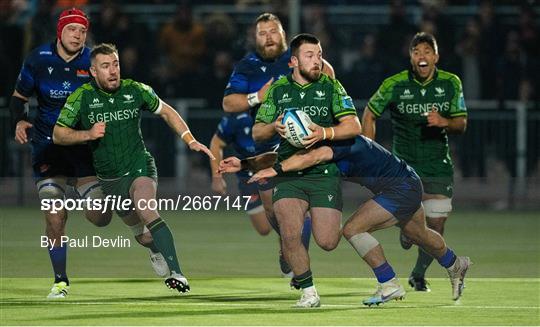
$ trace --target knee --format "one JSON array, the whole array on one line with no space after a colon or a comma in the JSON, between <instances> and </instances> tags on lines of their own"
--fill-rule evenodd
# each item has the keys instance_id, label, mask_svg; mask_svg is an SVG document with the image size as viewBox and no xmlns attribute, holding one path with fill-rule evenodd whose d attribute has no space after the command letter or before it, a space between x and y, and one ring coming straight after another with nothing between
<instances>
[{"instance_id":1,"label":"knee","mask_svg":"<svg viewBox=\"0 0 540 327\"><path fill-rule=\"evenodd\" d=\"M331 251L335 249L339 243L339 238L337 239L329 240L325 240L317 243L323 250L327 251Z\"/></svg>"},{"instance_id":2,"label":"knee","mask_svg":"<svg viewBox=\"0 0 540 327\"><path fill-rule=\"evenodd\" d=\"M335 249L338 245L341 237L341 233L337 233L339 234L331 234L333 235L328 234L321 238L316 235L315 236L316 243L324 250L327 251L331 251Z\"/></svg>"},{"instance_id":3,"label":"knee","mask_svg":"<svg viewBox=\"0 0 540 327\"><path fill-rule=\"evenodd\" d=\"M343 234L346 239L350 239L353 236L361 233L368 232L368 228L367 228L363 226L359 226L358 224L354 224L349 222L347 222L343 228Z\"/></svg>"},{"instance_id":4,"label":"knee","mask_svg":"<svg viewBox=\"0 0 540 327\"><path fill-rule=\"evenodd\" d=\"M429 199L422 202L424 208L425 214L427 218L443 218L443 221L447 217L452 210L452 198L445 198L443 199Z\"/></svg>"},{"instance_id":5,"label":"knee","mask_svg":"<svg viewBox=\"0 0 540 327\"><path fill-rule=\"evenodd\" d=\"M58 179L53 178L49 178L37 182L38 194L39 198L41 201L45 200L50 201L49 203L52 208L63 207L61 206L56 206L63 201L65 193L65 189L66 185L65 181ZM49 214L51 217L57 214Z\"/></svg>"},{"instance_id":6,"label":"knee","mask_svg":"<svg viewBox=\"0 0 540 327\"><path fill-rule=\"evenodd\" d=\"M350 239L353 236L360 233L353 229L351 225L350 224L346 224L343 228L343 234L346 239Z\"/></svg>"},{"instance_id":7,"label":"knee","mask_svg":"<svg viewBox=\"0 0 540 327\"><path fill-rule=\"evenodd\" d=\"M92 201L96 199L103 199L104 195L101 187L98 181L91 181L77 187L77 191L81 199L88 199ZM85 212L86 218L93 224L98 227L102 227L107 226L110 222L112 218L112 212L108 209L103 212L100 210L90 210L87 208Z\"/></svg>"},{"instance_id":8,"label":"knee","mask_svg":"<svg viewBox=\"0 0 540 327\"><path fill-rule=\"evenodd\" d=\"M49 178L38 181L35 185L38 189L38 194L40 199L63 199L64 197L66 185L66 181L60 178Z\"/></svg>"},{"instance_id":9,"label":"knee","mask_svg":"<svg viewBox=\"0 0 540 327\"><path fill-rule=\"evenodd\" d=\"M273 229L269 226L261 226L263 227L259 227L256 229L259 235L264 236L268 235L271 231Z\"/></svg>"}]
</instances>

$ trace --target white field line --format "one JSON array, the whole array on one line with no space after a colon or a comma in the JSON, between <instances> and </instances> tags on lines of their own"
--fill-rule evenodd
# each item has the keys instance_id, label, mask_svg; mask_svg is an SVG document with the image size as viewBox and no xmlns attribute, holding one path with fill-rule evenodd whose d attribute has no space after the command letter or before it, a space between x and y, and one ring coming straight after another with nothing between
<instances>
[{"instance_id":1,"label":"white field line","mask_svg":"<svg viewBox=\"0 0 540 327\"><path fill-rule=\"evenodd\" d=\"M272 304L268 303L218 303L214 302L210 303L170 302L148 302L144 301L138 302L112 301L74 302L61 301L1 301L0 304L43 305L83 305L87 306L92 305L111 305L134 306L172 306L176 307L191 306L202 306L211 307L215 306L226 307L243 307L247 308L252 307L278 308L282 309L294 301L286 301L282 300L276 301ZM506 306L496 305L492 306L486 305L467 305L456 304L452 305L435 306L434 308L441 309L495 309L538 310L540 306ZM322 304L321 308L327 307L330 308L349 308L353 309L362 308L369 308L359 303L350 303L346 304ZM406 305L398 304L395 308L426 308L426 305ZM379 307L391 306L387 309L392 309L392 303L381 305ZM5 307L2 309L9 309Z\"/></svg>"}]
</instances>

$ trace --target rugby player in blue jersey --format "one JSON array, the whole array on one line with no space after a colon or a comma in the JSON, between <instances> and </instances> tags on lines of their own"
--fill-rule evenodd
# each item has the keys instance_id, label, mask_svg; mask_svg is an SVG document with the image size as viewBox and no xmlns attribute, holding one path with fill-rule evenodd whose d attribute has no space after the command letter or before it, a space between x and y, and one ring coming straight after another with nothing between
<instances>
[{"instance_id":1,"label":"rugby player in blue jersey","mask_svg":"<svg viewBox=\"0 0 540 327\"><path fill-rule=\"evenodd\" d=\"M361 205L347 221L343 228L343 235L362 258L373 270L379 284L375 294L362 302L367 305L379 304L395 299L403 298L405 290L398 282L395 274L385 257L382 247L372 235L374 231L396 225L401 228L403 233L437 260L447 270L452 286L452 299L457 300L462 294L465 275L471 263L468 257L456 256L452 250L447 247L442 236L435 231L426 227L425 213L421 203L423 190L421 181L415 171L402 160L393 155L377 143L363 136L358 136L353 144L337 142L295 155L268 168L274 161L275 156L269 154L269 159L264 158L265 154L242 161L233 157L223 160L219 166L221 172L234 172L242 168L259 171L249 180L252 182L276 176L283 172L302 170L322 162L335 161L346 180L363 185L373 193L374 197Z\"/></svg>"},{"instance_id":2,"label":"rugby player in blue jersey","mask_svg":"<svg viewBox=\"0 0 540 327\"><path fill-rule=\"evenodd\" d=\"M257 154L256 145L251 136L253 123L253 119L249 112L244 112L226 115L222 118L212 139L210 145L210 150L217 160L210 160L212 172L212 191L223 196L227 194L227 186L222 174L218 172L218 164L223 158L223 151L228 145L232 146L235 152L242 158L250 157ZM235 174L238 180L238 187L241 195L250 197L246 210L250 218L252 225L259 234L264 236L269 234L272 228L269 223L266 217L259 194L257 184L248 184L247 182L250 177L247 171L241 171Z\"/></svg>"},{"instance_id":3,"label":"rugby player in blue jersey","mask_svg":"<svg viewBox=\"0 0 540 327\"><path fill-rule=\"evenodd\" d=\"M233 119L234 115L246 112L255 116L266 91L272 82L288 74L292 71L290 64L291 53L287 46L285 32L279 19L276 15L269 13L262 13L255 21L255 41L256 51L249 53L237 63L226 87L223 100L223 110ZM273 185L270 180L258 185L260 195L267 218L274 229L279 235L279 228L272 208L272 193ZM274 150L280 142L280 137L276 134L272 139L262 142L257 142L257 135L253 135L255 140L257 153ZM303 227L302 243L308 249L311 232L311 220L307 218ZM292 277L292 271L281 254L279 259L282 272L284 276ZM329 63L324 60L323 72L334 78L334 71ZM253 124L253 118L250 125L242 124L234 125L239 130L232 133L240 133L246 128L251 128ZM215 183L223 182L218 179Z\"/></svg>"},{"instance_id":4,"label":"rugby player in blue jersey","mask_svg":"<svg viewBox=\"0 0 540 327\"><path fill-rule=\"evenodd\" d=\"M82 84L90 81L90 49L84 46L90 22L83 11L73 8L62 11L57 22L57 37L54 42L42 45L33 50L25 60L17 80L9 105L12 122L15 127L15 140L22 145L30 142L32 149L32 168L40 200L64 199L66 188L69 184L75 187L81 198L102 198L102 191L95 176L90 149L86 144L66 147L53 144L52 133L60 111L69 95ZM60 246L60 239L65 233L67 213L64 209L56 213L45 212L46 227L45 234L54 245L48 247L50 258L54 273L54 284L47 298L66 298L69 288L69 281L66 271L67 245ZM122 220L130 226L138 242L155 250L151 254L152 264L158 275L168 274L169 270L165 260L155 247L149 233L143 231L144 225L133 215ZM110 211L105 212L86 210L86 218L98 226L106 226L110 221L112 216ZM30 97L35 94L37 98L38 110L33 124L29 122L26 108ZM32 137L28 132L32 128Z\"/></svg>"}]
</instances>

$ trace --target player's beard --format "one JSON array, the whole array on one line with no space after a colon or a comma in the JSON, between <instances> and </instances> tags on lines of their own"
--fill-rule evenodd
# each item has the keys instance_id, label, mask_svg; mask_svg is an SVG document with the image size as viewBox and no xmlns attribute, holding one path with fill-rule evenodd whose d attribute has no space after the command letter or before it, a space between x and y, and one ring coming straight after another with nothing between
<instances>
[{"instance_id":1,"label":"player's beard","mask_svg":"<svg viewBox=\"0 0 540 327\"><path fill-rule=\"evenodd\" d=\"M115 83L117 84L115 85L109 86L112 84L106 79L102 80L100 79L96 79L96 81L99 87L100 88L104 91L108 93L114 93L120 87L119 78L118 79Z\"/></svg>"},{"instance_id":2,"label":"player's beard","mask_svg":"<svg viewBox=\"0 0 540 327\"><path fill-rule=\"evenodd\" d=\"M307 70L306 70L302 67L304 66L300 64L299 67L299 72L301 76L309 82L314 82L318 80L320 78L321 74L321 70L320 69L314 70L315 69Z\"/></svg>"},{"instance_id":3,"label":"player's beard","mask_svg":"<svg viewBox=\"0 0 540 327\"><path fill-rule=\"evenodd\" d=\"M265 45L263 44L257 44L256 49L257 53L265 60L273 60L275 59L286 51L287 46L284 39L282 39L281 42L277 43L275 48L271 49L266 49Z\"/></svg>"}]
</instances>

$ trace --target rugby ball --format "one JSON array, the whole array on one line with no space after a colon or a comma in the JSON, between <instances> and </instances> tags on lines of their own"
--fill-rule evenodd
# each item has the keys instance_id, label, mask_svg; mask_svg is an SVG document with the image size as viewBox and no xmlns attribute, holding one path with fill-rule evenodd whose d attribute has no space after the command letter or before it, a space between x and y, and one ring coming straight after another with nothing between
<instances>
[{"instance_id":1,"label":"rugby ball","mask_svg":"<svg viewBox=\"0 0 540 327\"><path fill-rule=\"evenodd\" d=\"M288 142L295 147L300 148L305 148L305 145L303 143L303 138L313 133L308 127L312 122L310 118L306 113L301 110L295 109L287 109L284 113L282 124L286 126L285 137Z\"/></svg>"}]
</instances>

